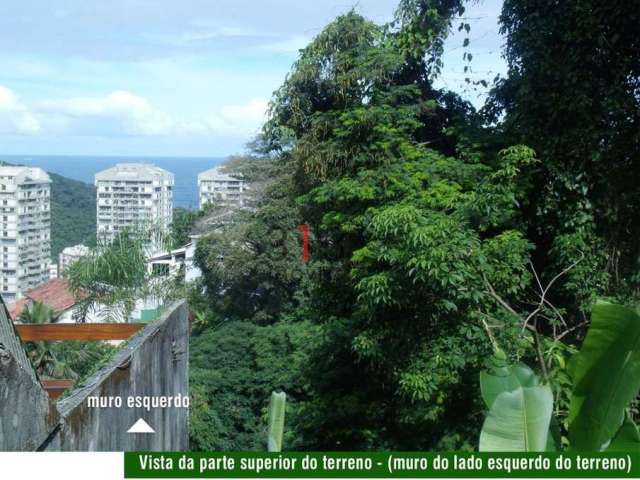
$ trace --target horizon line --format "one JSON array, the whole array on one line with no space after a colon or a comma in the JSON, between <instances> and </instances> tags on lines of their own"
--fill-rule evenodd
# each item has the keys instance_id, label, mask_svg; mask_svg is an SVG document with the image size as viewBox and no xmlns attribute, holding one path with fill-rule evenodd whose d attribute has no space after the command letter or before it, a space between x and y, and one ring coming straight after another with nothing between
<instances>
[{"instance_id":1,"label":"horizon line","mask_svg":"<svg viewBox=\"0 0 640 480\"><path fill-rule=\"evenodd\" d=\"M189 159L226 159L237 156L241 156L243 154L229 154L221 156L211 156L189 155L185 156L169 155L162 156L160 155L111 155L89 154L0 154L0 159L10 157L14 158L18 157L23 158L54 157L73 157L82 158L86 157L97 158L123 158L140 159L144 158L155 159L172 159L176 158Z\"/></svg>"}]
</instances>

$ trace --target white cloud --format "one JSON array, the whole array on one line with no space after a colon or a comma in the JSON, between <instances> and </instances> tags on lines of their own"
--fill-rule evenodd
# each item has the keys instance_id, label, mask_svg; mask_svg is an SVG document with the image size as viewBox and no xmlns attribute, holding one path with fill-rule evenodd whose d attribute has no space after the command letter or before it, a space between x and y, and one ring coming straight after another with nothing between
<instances>
[{"instance_id":1,"label":"white cloud","mask_svg":"<svg viewBox=\"0 0 640 480\"><path fill-rule=\"evenodd\" d=\"M0 86L0 134L53 134L61 136L93 136L106 138L140 136L178 136L185 137L214 135L218 136L249 139L257 133L265 118L268 102L266 98L255 98L244 104L223 106L213 113L193 118L175 118L155 106L147 99L127 91L119 90L100 97L75 97L38 102L30 107L20 101L17 95L7 88Z\"/></svg>"},{"instance_id":2,"label":"white cloud","mask_svg":"<svg viewBox=\"0 0 640 480\"><path fill-rule=\"evenodd\" d=\"M37 119L20 100L16 94L6 87L0 86L0 133L5 134L14 134L25 135L38 133L41 127Z\"/></svg>"},{"instance_id":3,"label":"white cloud","mask_svg":"<svg viewBox=\"0 0 640 480\"><path fill-rule=\"evenodd\" d=\"M309 45L312 40L312 37L304 35L293 35L287 38L262 45L262 49L272 53L295 53Z\"/></svg>"},{"instance_id":4,"label":"white cloud","mask_svg":"<svg viewBox=\"0 0 640 480\"><path fill-rule=\"evenodd\" d=\"M231 105L223 107L218 113L211 115L206 118L206 124L208 129L219 134L237 137L250 137L256 134L266 118L266 114L268 106L268 100L263 98L256 98L243 105Z\"/></svg>"},{"instance_id":5,"label":"white cloud","mask_svg":"<svg viewBox=\"0 0 640 480\"><path fill-rule=\"evenodd\" d=\"M128 136L148 136L168 134L173 131L174 123L169 115L153 107L148 100L129 92L120 90L111 93L104 97L79 97L67 99L42 102L38 107L38 111L50 120L51 124L77 134L89 134L109 136L119 135Z\"/></svg>"},{"instance_id":6,"label":"white cloud","mask_svg":"<svg viewBox=\"0 0 640 480\"><path fill-rule=\"evenodd\" d=\"M228 26L212 26L204 25L197 28L177 33L160 34L156 33L147 34L143 34L142 38L156 44L178 47L193 47L199 45L206 44L216 40L227 39L235 39L243 37L251 37L257 35L252 29Z\"/></svg>"},{"instance_id":7,"label":"white cloud","mask_svg":"<svg viewBox=\"0 0 640 480\"><path fill-rule=\"evenodd\" d=\"M231 38L252 36L256 34L252 30L236 27L218 27L212 29L187 32L183 33L179 38L179 43L184 44L195 43L203 41L206 41L218 38Z\"/></svg>"}]
</instances>

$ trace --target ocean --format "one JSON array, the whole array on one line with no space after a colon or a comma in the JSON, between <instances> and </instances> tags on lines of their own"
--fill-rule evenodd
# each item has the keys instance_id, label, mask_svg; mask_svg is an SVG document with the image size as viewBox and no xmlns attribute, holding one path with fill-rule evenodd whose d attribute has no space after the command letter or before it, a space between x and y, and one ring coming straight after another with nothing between
<instances>
[{"instance_id":1,"label":"ocean","mask_svg":"<svg viewBox=\"0 0 640 480\"><path fill-rule=\"evenodd\" d=\"M175 178L174 193L174 207L198 208L198 198L197 175L201 172L219 165L224 162L225 158L215 157L210 158L168 157L118 157L96 156L13 156L1 155L0 160L15 164L40 167L46 171L94 185L94 174L118 163L151 163L173 173Z\"/></svg>"}]
</instances>

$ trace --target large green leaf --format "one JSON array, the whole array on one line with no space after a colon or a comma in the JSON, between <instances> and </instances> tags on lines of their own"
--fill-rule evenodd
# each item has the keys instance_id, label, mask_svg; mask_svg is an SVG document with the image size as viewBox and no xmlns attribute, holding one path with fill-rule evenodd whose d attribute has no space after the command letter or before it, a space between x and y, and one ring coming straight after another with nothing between
<instances>
[{"instance_id":1,"label":"large green leaf","mask_svg":"<svg viewBox=\"0 0 640 480\"><path fill-rule=\"evenodd\" d=\"M549 430L553 409L553 396L549 385L541 385L539 379L531 369L524 364L508 365L503 353L499 352L493 357L490 370L481 373L480 377L482 396L490 411L481 430L479 451L545 451L553 448L553 442L550 438Z\"/></svg>"},{"instance_id":2,"label":"large green leaf","mask_svg":"<svg viewBox=\"0 0 640 480\"><path fill-rule=\"evenodd\" d=\"M627 451L625 452L633 451L637 452L640 451L640 433L638 428L630 417L626 415L625 421L614 438L611 443L606 449L606 451Z\"/></svg>"},{"instance_id":3,"label":"large green leaf","mask_svg":"<svg viewBox=\"0 0 640 480\"><path fill-rule=\"evenodd\" d=\"M600 301L593 309L591 325L579 353L572 358L568 367L574 383L574 388L569 413L569 436L572 449L588 451L599 451L606 447L616 434L623 422L625 410L631 401L637 396L640 389L640 315L633 309Z\"/></svg>"},{"instance_id":4,"label":"large green leaf","mask_svg":"<svg viewBox=\"0 0 640 480\"><path fill-rule=\"evenodd\" d=\"M513 452L546 451L548 444L549 428L553 410L553 396L549 385L539 385L532 387L521 387L509 392L503 392L497 396L481 430L479 451L509 451Z\"/></svg>"},{"instance_id":5,"label":"large green leaf","mask_svg":"<svg viewBox=\"0 0 640 480\"><path fill-rule=\"evenodd\" d=\"M268 452L280 452L282 449L284 426L285 409L286 401L286 394L283 392L272 392L268 412Z\"/></svg>"},{"instance_id":6,"label":"large green leaf","mask_svg":"<svg viewBox=\"0 0 640 480\"><path fill-rule=\"evenodd\" d=\"M521 363L514 365L508 364L506 357L502 351L498 351L491 357L489 370L480 372L480 380L481 394L486 405L490 409L498 395L503 392L512 391L522 386L534 386L539 384L539 380L533 371L526 365Z\"/></svg>"}]
</instances>

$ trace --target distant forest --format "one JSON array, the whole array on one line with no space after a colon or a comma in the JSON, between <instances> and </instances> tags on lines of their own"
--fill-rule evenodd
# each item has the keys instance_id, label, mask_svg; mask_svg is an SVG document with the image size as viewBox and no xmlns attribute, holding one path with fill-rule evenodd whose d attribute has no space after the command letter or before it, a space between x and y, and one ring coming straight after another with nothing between
<instances>
[{"instance_id":1,"label":"distant forest","mask_svg":"<svg viewBox=\"0 0 640 480\"><path fill-rule=\"evenodd\" d=\"M56 262L61 251L66 247L81 243L90 244L95 243L96 220L96 199L94 186L49 172L52 181L51 190L51 252L52 260Z\"/></svg>"}]
</instances>

